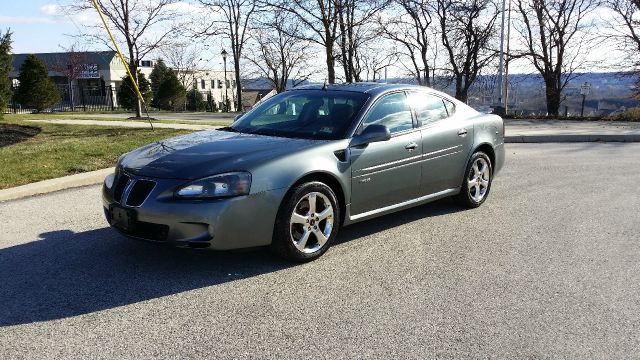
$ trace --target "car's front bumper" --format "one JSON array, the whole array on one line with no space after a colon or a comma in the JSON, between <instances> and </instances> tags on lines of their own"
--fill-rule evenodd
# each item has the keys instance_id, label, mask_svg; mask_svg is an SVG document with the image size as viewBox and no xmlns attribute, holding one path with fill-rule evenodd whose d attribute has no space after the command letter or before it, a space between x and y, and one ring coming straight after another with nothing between
<instances>
[{"instance_id":1,"label":"car's front bumper","mask_svg":"<svg viewBox=\"0 0 640 360\"><path fill-rule=\"evenodd\" d=\"M130 237L168 243L178 246L224 250L262 246L270 244L277 212L286 189L280 189L231 198L210 200L178 200L173 197L174 190L186 181L167 179L144 179L128 175L130 180L121 192L115 191L119 178L110 189L103 184L102 196L105 215L110 224L120 232ZM133 206L127 199L132 196L133 184L139 180L154 181L155 185L139 206Z\"/></svg>"}]
</instances>

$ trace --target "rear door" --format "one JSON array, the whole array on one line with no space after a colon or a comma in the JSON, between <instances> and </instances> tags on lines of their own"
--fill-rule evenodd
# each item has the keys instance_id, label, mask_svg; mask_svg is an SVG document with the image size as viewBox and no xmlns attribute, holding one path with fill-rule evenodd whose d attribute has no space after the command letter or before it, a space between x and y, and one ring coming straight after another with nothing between
<instances>
[{"instance_id":1,"label":"rear door","mask_svg":"<svg viewBox=\"0 0 640 360\"><path fill-rule=\"evenodd\" d=\"M414 110L417 122L422 134L422 140L423 156L421 168L422 174L422 179L419 192L421 196L432 194L446 190L459 187L461 184L467 157L473 144L473 125L465 119L455 114L455 104L448 100L425 91L416 91L409 94L409 102Z\"/></svg>"},{"instance_id":2,"label":"rear door","mask_svg":"<svg viewBox=\"0 0 640 360\"><path fill-rule=\"evenodd\" d=\"M391 140L371 143L363 146L350 148L352 167L352 183L351 215L357 215L402 202L417 197L420 185L421 169L420 163L422 147L421 134L415 123L404 92L398 92L385 95L376 101L365 116L364 120L357 133L372 124L381 124L388 127L392 135Z\"/></svg>"}]
</instances>

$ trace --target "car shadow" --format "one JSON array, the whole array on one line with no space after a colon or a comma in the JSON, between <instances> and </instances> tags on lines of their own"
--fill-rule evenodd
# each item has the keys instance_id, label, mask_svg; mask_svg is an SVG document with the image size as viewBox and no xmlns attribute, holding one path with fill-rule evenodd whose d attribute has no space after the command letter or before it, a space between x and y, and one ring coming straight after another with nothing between
<instances>
[{"instance_id":1,"label":"car shadow","mask_svg":"<svg viewBox=\"0 0 640 360\"><path fill-rule=\"evenodd\" d=\"M463 211L465 211L450 198L445 198L434 202L408 209L370 220L361 222L345 227L341 229L336 242L341 243L346 242L365 237L371 234L376 233L409 223L425 218L438 216Z\"/></svg>"},{"instance_id":2,"label":"car shadow","mask_svg":"<svg viewBox=\"0 0 640 360\"><path fill-rule=\"evenodd\" d=\"M142 301L277 271L297 265L272 256L268 251L217 252L182 249L127 239L108 227L89 231L75 233L69 230L61 230L41 234L39 239L0 250L0 300L0 326L6 326L66 318L135 303ZM450 202L441 201L401 212L350 226L343 229L337 240L337 245L429 216L436 216L461 210Z\"/></svg>"}]
</instances>

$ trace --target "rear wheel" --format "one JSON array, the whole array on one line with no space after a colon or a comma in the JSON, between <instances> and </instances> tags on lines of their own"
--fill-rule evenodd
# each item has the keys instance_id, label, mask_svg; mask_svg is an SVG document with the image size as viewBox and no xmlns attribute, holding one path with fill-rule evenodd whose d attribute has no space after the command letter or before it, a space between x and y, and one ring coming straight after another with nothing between
<instances>
[{"instance_id":1,"label":"rear wheel","mask_svg":"<svg viewBox=\"0 0 640 360\"><path fill-rule=\"evenodd\" d=\"M485 201L489 194L492 180L492 166L490 158L483 152L480 151L473 154L466 169L460 192L456 197L457 202L461 205L470 208L474 208L478 207Z\"/></svg>"},{"instance_id":2,"label":"rear wheel","mask_svg":"<svg viewBox=\"0 0 640 360\"><path fill-rule=\"evenodd\" d=\"M288 194L280 208L277 216L271 248L278 255L291 260L302 262L314 260L327 251L336 236L340 217L336 196L330 187L320 182L309 182L296 187Z\"/></svg>"}]
</instances>

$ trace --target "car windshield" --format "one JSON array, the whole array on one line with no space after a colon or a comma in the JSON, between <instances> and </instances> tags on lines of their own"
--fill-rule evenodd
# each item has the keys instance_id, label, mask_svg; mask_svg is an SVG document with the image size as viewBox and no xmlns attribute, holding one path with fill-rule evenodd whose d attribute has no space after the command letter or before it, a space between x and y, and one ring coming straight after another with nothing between
<instances>
[{"instance_id":1,"label":"car windshield","mask_svg":"<svg viewBox=\"0 0 640 360\"><path fill-rule=\"evenodd\" d=\"M285 137L325 140L334 140L344 138L346 132L354 119L368 98L367 94L357 92L322 90L296 90L282 93L272 97L245 114L225 130L246 133Z\"/></svg>"}]
</instances>

